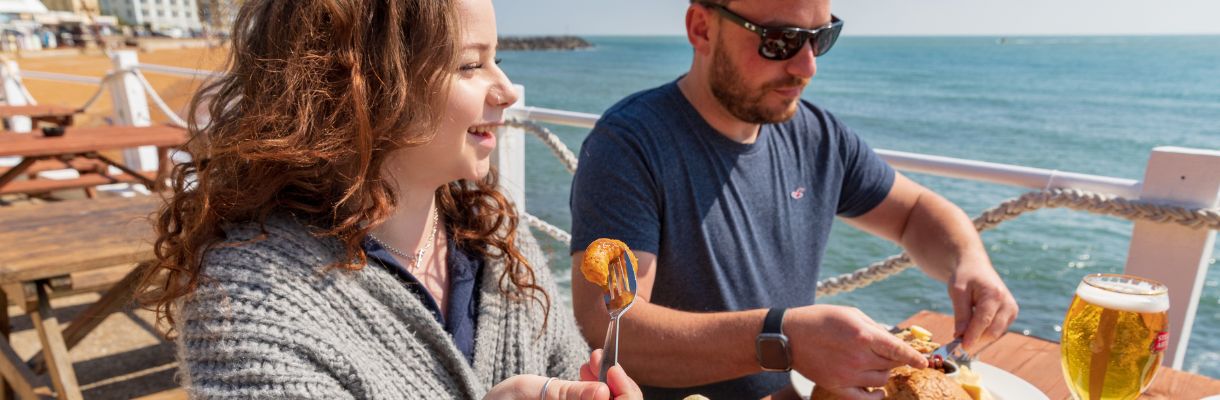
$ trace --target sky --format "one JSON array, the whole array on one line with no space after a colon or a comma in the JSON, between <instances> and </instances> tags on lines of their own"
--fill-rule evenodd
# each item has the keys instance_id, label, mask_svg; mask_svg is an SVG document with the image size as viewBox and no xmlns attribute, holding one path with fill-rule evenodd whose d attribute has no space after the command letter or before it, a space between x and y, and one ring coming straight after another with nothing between
<instances>
[{"instance_id":1,"label":"sky","mask_svg":"<svg viewBox=\"0 0 1220 400\"><path fill-rule=\"evenodd\" d=\"M1220 0L837 0L832 2L833 12L845 21L844 35L1132 35L1157 34L1220 34ZM591 35L682 35L687 0L499 0L495 3L499 33L508 36L555 34Z\"/></svg>"}]
</instances>

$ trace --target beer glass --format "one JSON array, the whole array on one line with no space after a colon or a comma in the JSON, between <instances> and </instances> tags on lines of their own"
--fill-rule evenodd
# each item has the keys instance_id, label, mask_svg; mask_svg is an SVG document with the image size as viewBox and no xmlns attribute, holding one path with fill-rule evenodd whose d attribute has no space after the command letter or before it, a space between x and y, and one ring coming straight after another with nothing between
<instances>
[{"instance_id":1,"label":"beer glass","mask_svg":"<svg viewBox=\"0 0 1220 400\"><path fill-rule=\"evenodd\" d=\"M1167 288L1161 283L1133 276L1110 274L1094 274L1083 277L1064 319L1061 340L1061 360L1068 387L1077 400L1135 399L1149 386L1157 371L1168 343L1167 314L1169 303Z\"/></svg>"}]
</instances>

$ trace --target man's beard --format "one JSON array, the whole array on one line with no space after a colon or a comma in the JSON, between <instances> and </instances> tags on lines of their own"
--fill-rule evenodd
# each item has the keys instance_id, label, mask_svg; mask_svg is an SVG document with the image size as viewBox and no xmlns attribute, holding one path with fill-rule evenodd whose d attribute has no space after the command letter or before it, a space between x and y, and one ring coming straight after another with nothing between
<instances>
[{"instance_id":1,"label":"man's beard","mask_svg":"<svg viewBox=\"0 0 1220 400\"><path fill-rule=\"evenodd\" d=\"M721 43L714 51L710 76L710 81L712 93L722 106L737 118L745 122L758 124L782 122L790 119L796 113L796 103L794 102L782 108L774 109L766 107L763 103L764 97L775 89L780 87L805 86L806 80L790 76L784 79L764 85L761 89L752 92L750 88L746 87L742 75L732 64L724 50L725 46Z\"/></svg>"}]
</instances>

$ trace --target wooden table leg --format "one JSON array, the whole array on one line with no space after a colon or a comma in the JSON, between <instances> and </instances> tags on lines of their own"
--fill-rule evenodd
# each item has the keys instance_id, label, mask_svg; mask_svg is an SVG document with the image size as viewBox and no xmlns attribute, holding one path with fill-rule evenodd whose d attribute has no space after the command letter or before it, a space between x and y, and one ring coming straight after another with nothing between
<instances>
[{"instance_id":1,"label":"wooden table leg","mask_svg":"<svg viewBox=\"0 0 1220 400\"><path fill-rule=\"evenodd\" d=\"M10 385L15 394L24 400L40 398L34 392L33 382L39 381L37 377L26 365L12 348L8 340L0 341L0 373L5 379L6 385Z\"/></svg>"},{"instance_id":2,"label":"wooden table leg","mask_svg":"<svg viewBox=\"0 0 1220 400\"><path fill-rule=\"evenodd\" d=\"M154 188L149 188L155 191L160 191L166 189L166 181L170 174L173 168L169 154L169 147L157 147L158 163L158 168L156 176L156 184Z\"/></svg>"},{"instance_id":3,"label":"wooden table leg","mask_svg":"<svg viewBox=\"0 0 1220 400\"><path fill-rule=\"evenodd\" d=\"M59 324L49 303L49 283L45 281L39 281L36 286L37 294L37 307L30 315L42 343L44 356L48 363L49 371L58 398L62 400L82 400L83 398Z\"/></svg>"},{"instance_id":4,"label":"wooden table leg","mask_svg":"<svg viewBox=\"0 0 1220 400\"><path fill-rule=\"evenodd\" d=\"M38 158L33 157L25 157L15 166L10 169L0 176L0 188L17 178L23 172L29 168Z\"/></svg>"},{"instance_id":5,"label":"wooden table leg","mask_svg":"<svg viewBox=\"0 0 1220 400\"><path fill-rule=\"evenodd\" d=\"M151 190L155 190L159 183L154 180L149 178L145 175L111 159L103 155L95 153L86 154L86 157L96 159L102 161L110 166L112 166L137 179L141 183Z\"/></svg>"},{"instance_id":6,"label":"wooden table leg","mask_svg":"<svg viewBox=\"0 0 1220 400\"><path fill-rule=\"evenodd\" d=\"M11 324L8 312L8 299L3 290L0 290L0 338L7 344L10 337L11 331ZM0 382L4 382L0 386L0 400L7 400L13 398L11 385L0 376Z\"/></svg>"},{"instance_id":7,"label":"wooden table leg","mask_svg":"<svg viewBox=\"0 0 1220 400\"><path fill-rule=\"evenodd\" d=\"M26 399L36 398L32 384L37 379L35 375L20 358L11 347L9 340L11 332L11 324L8 312L8 298L0 289L0 334L1 338L0 346L0 381L4 381L0 392L0 399L5 400L14 398L14 394L19 394L21 398Z\"/></svg>"},{"instance_id":8,"label":"wooden table leg","mask_svg":"<svg viewBox=\"0 0 1220 400\"><path fill-rule=\"evenodd\" d=\"M138 265L117 283L105 292L103 296L75 318L63 332L63 339L67 349L71 349L80 342L94 329L111 314L121 309L130 303L135 293L135 289L146 270L151 267L152 263L143 263ZM29 361L35 373L42 373L46 367L45 358L40 354L35 354Z\"/></svg>"}]
</instances>

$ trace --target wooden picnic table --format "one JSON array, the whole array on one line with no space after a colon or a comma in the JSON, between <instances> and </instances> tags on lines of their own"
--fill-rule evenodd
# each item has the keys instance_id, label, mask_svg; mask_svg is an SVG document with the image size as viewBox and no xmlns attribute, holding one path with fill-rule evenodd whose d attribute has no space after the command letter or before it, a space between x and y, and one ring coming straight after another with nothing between
<instances>
[{"instance_id":1,"label":"wooden picnic table","mask_svg":"<svg viewBox=\"0 0 1220 400\"><path fill-rule=\"evenodd\" d=\"M39 133L20 133L6 132L0 133L0 157L13 156L23 157L20 163L0 174L0 194L11 193L32 193L76 187L87 187L120 182L139 182L153 189L161 188L171 166L168 157L168 149L183 145L187 139L186 129L169 126L134 127L130 126L108 126L110 127L67 128L63 136L47 137ZM124 172L114 177L108 173L109 168L102 168L97 173L85 174L73 181L36 182L32 181L12 182L40 161L53 160L68 161L81 158L100 161L107 167L113 166ZM157 146L159 160L158 171L153 175L134 170L106 156L101 152L137 147L142 146Z\"/></svg>"},{"instance_id":2,"label":"wooden picnic table","mask_svg":"<svg viewBox=\"0 0 1220 400\"><path fill-rule=\"evenodd\" d=\"M1058 343L1018 333L1009 332L977 353L977 359L1002 369L1028 382L1043 392L1051 399L1072 399L1064 377L1060 361L1060 351ZM1193 400L1220 394L1220 380L1210 378L1162 366L1151 386L1139 399L1186 399ZM921 311L899 324L900 328L917 324L931 331L934 338L951 338L954 330L953 316L927 311Z\"/></svg>"},{"instance_id":3,"label":"wooden picnic table","mask_svg":"<svg viewBox=\"0 0 1220 400\"><path fill-rule=\"evenodd\" d=\"M32 122L47 122L56 124L61 127L67 127L73 124L74 115L81 111L74 108L54 105L0 105L0 118L6 118L20 116L26 116L30 118Z\"/></svg>"},{"instance_id":4,"label":"wooden picnic table","mask_svg":"<svg viewBox=\"0 0 1220 400\"><path fill-rule=\"evenodd\" d=\"M0 208L0 267L0 283L9 291L9 296L0 296L0 345L0 374L18 397L25 399L37 398L35 391L41 381L37 374L44 369L49 373L55 392L60 399L78 399L83 398L67 351L77 344L108 315L129 303L140 274L154 259L152 244L154 233L148 218L162 201L157 196L141 196L134 198L110 198L57 202ZM118 273L105 286L111 286L96 303L92 304L64 329L53 313L49 301L51 297L83 290L99 290L85 277L103 271L114 271L118 265ZM7 341L10 328L7 306L14 291L31 317L42 344L42 351L29 360L22 360Z\"/></svg>"}]
</instances>

